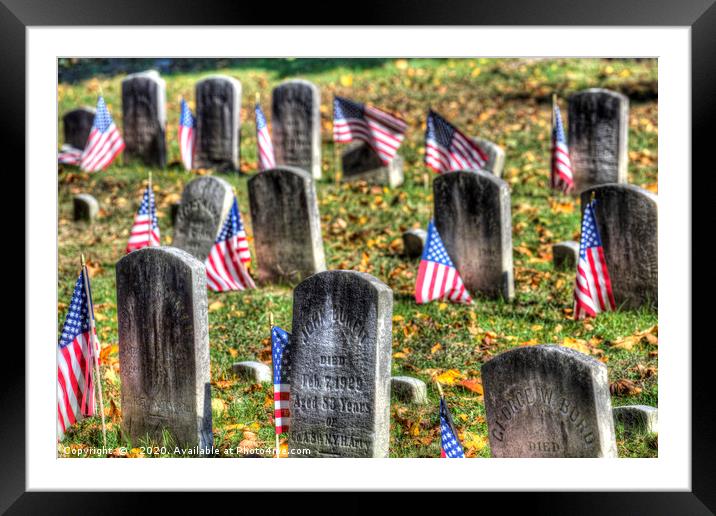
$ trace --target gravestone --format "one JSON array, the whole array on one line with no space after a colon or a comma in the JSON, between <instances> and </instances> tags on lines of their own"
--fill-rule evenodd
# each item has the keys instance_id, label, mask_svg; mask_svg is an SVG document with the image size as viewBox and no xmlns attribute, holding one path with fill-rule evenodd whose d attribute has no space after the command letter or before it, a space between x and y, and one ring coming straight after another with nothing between
<instances>
[{"instance_id":1,"label":"gravestone","mask_svg":"<svg viewBox=\"0 0 716 516\"><path fill-rule=\"evenodd\" d=\"M177 202L176 203L172 203L170 206L170 218L172 226L173 228L176 224L176 221L179 209L181 205L181 203Z\"/></svg>"},{"instance_id":2,"label":"gravestone","mask_svg":"<svg viewBox=\"0 0 716 516\"><path fill-rule=\"evenodd\" d=\"M514 297L510 195L507 183L489 172L471 170L450 172L439 176L433 182L435 225L448 253L458 270L468 291L472 294L480 292L492 297L501 296L508 301Z\"/></svg>"},{"instance_id":3,"label":"gravestone","mask_svg":"<svg viewBox=\"0 0 716 516\"><path fill-rule=\"evenodd\" d=\"M94 122L95 113L95 109L86 107L82 107L68 112L63 117L64 142L69 145L77 149L84 149Z\"/></svg>"},{"instance_id":4,"label":"gravestone","mask_svg":"<svg viewBox=\"0 0 716 516\"><path fill-rule=\"evenodd\" d=\"M349 145L348 149L342 154L342 181L353 181L364 180L370 184L385 185L392 187L400 186L404 181L403 170L403 159L397 154L387 166L383 163L380 157L370 146L363 142L356 142Z\"/></svg>"},{"instance_id":5,"label":"gravestone","mask_svg":"<svg viewBox=\"0 0 716 516\"><path fill-rule=\"evenodd\" d=\"M254 361L242 361L244 362L233 363L232 368L233 372L239 377L250 380L257 383L271 383L273 379L272 371L270 367L262 363Z\"/></svg>"},{"instance_id":6,"label":"gravestone","mask_svg":"<svg viewBox=\"0 0 716 516\"><path fill-rule=\"evenodd\" d=\"M165 140L166 120L166 87L165 82L155 70L128 75L122 82L122 100L123 122L122 134L126 145L123 155L130 160L137 160L147 165L164 168L166 164L166 144Z\"/></svg>"},{"instance_id":7,"label":"gravestone","mask_svg":"<svg viewBox=\"0 0 716 516\"><path fill-rule=\"evenodd\" d=\"M321 179L321 158L320 147L321 143L320 130L320 95L318 87L313 83L303 80L290 80L282 83L273 89L272 96L272 140L277 164L299 167L307 171L315 179Z\"/></svg>"},{"instance_id":8,"label":"gravestone","mask_svg":"<svg viewBox=\"0 0 716 516\"><path fill-rule=\"evenodd\" d=\"M473 138L473 141L487 154L488 158L487 162L484 167L484 169L491 172L497 177L501 177L504 169L505 159L505 154L504 149L495 143L489 140L481 138Z\"/></svg>"},{"instance_id":9,"label":"gravestone","mask_svg":"<svg viewBox=\"0 0 716 516\"><path fill-rule=\"evenodd\" d=\"M547 345L516 348L500 354L482 365L482 379L490 445L493 457L616 457L617 453L606 364L569 348Z\"/></svg>"},{"instance_id":10,"label":"gravestone","mask_svg":"<svg viewBox=\"0 0 716 516\"><path fill-rule=\"evenodd\" d=\"M421 404L425 404L428 402L427 393L427 385L421 380L416 378L405 376L396 376L391 378L391 391L394 396L401 401L408 403Z\"/></svg>"},{"instance_id":11,"label":"gravestone","mask_svg":"<svg viewBox=\"0 0 716 516\"><path fill-rule=\"evenodd\" d=\"M212 168L223 171L238 171L240 167L240 118L242 87L240 82L232 77L216 75L205 78L196 84L196 139L195 162L197 168Z\"/></svg>"},{"instance_id":12,"label":"gravestone","mask_svg":"<svg viewBox=\"0 0 716 516\"><path fill-rule=\"evenodd\" d=\"M643 405L627 405L613 408L613 413L615 424L618 422L622 424L625 430L635 432L658 433L658 409L654 407Z\"/></svg>"},{"instance_id":13,"label":"gravestone","mask_svg":"<svg viewBox=\"0 0 716 516\"><path fill-rule=\"evenodd\" d=\"M658 196L637 186L626 184L610 184L592 188L582 193L581 198L582 210L589 203L592 193L597 201L595 208L598 229L601 237L615 301L617 306L631 309L646 305L658 306Z\"/></svg>"},{"instance_id":14,"label":"gravestone","mask_svg":"<svg viewBox=\"0 0 716 516\"><path fill-rule=\"evenodd\" d=\"M193 180L187 184L183 191L180 205L176 215L176 221L174 231L173 246L186 251L202 262L206 260L232 204L234 195L231 185L221 178L210 176L203 176Z\"/></svg>"},{"instance_id":15,"label":"gravestone","mask_svg":"<svg viewBox=\"0 0 716 516\"><path fill-rule=\"evenodd\" d=\"M411 258L416 258L421 256L427 239L427 232L423 229L411 229L402 234L404 254Z\"/></svg>"},{"instance_id":16,"label":"gravestone","mask_svg":"<svg viewBox=\"0 0 716 516\"><path fill-rule=\"evenodd\" d=\"M609 183L627 183L629 106L629 99L622 94L609 90L596 88L582 91L569 96L569 144L576 194L595 185Z\"/></svg>"},{"instance_id":17,"label":"gravestone","mask_svg":"<svg viewBox=\"0 0 716 516\"><path fill-rule=\"evenodd\" d=\"M116 264L117 308L121 384L122 432L135 446L148 435L155 443L162 445L162 431L167 429L178 446L211 447L213 442L211 411L210 370L206 274L204 265L184 251L170 247L146 247L126 255Z\"/></svg>"},{"instance_id":18,"label":"gravestone","mask_svg":"<svg viewBox=\"0 0 716 516\"><path fill-rule=\"evenodd\" d=\"M389 287L371 275L353 271L334 270L315 274L298 285L294 291L293 320L291 346L291 429L288 446L291 450L308 449L312 453L298 456L314 457L387 457L389 448L391 344L393 294Z\"/></svg>"},{"instance_id":19,"label":"gravestone","mask_svg":"<svg viewBox=\"0 0 716 516\"><path fill-rule=\"evenodd\" d=\"M83 221L90 222L95 219L99 211L99 203L94 197L88 194L78 194L73 197L73 217L74 221Z\"/></svg>"},{"instance_id":20,"label":"gravestone","mask_svg":"<svg viewBox=\"0 0 716 516\"><path fill-rule=\"evenodd\" d=\"M256 256L258 281L264 283L295 282L326 269L318 206L314 183L309 173L302 169L291 167L280 167L264 171L251 177L248 184L251 218Z\"/></svg>"},{"instance_id":21,"label":"gravestone","mask_svg":"<svg viewBox=\"0 0 716 516\"><path fill-rule=\"evenodd\" d=\"M576 266L579 254L579 243L574 241L564 241L552 245L553 261L553 265L556 270L563 270L572 271L576 270Z\"/></svg>"}]
</instances>

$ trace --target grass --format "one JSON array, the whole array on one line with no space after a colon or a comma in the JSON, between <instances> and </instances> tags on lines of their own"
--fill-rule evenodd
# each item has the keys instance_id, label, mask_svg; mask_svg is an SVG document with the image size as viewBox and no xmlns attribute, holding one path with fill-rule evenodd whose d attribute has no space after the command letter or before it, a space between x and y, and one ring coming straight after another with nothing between
<instances>
[{"instance_id":1,"label":"grass","mask_svg":"<svg viewBox=\"0 0 716 516\"><path fill-rule=\"evenodd\" d=\"M323 179L317 185L328 269L352 269L372 273L394 290L392 374L416 376L429 383L430 404L418 408L392 400L390 457L439 457L438 397L431 379L439 375L468 457L490 457L482 394L459 385L460 380L480 380L480 365L497 353L523 344L558 343L587 351L608 364L610 383L633 382L612 396L613 405L658 404L657 348L642 338L630 351L614 345L657 324L657 311L646 310L609 313L582 323L569 318L574 273L553 271L550 246L557 241L578 239L580 210L572 199L553 195L548 189L551 93L564 97L584 87L609 87L632 97L629 138L629 182L657 190L657 69L655 60L392 59L369 63L344 60L319 63L299 59L226 61L210 72L232 75L242 81L241 174L221 174L236 188L247 231L251 237L246 181L256 170L256 142L252 108L255 91L261 92L266 112L271 88L287 76L299 76L316 82L321 89ZM506 149L505 179L511 187L516 299L511 303L476 297L471 307L440 303L417 306L412 297L418 262L401 256L401 233L411 227L426 227L432 212L431 179L435 176L422 163L425 112L430 105L470 135L487 137ZM105 172L89 175L70 167L59 170L58 281L58 332L78 273L80 251L90 259L99 338L104 350L102 365L105 402L111 409L108 445L128 447L130 456L141 456L140 443L128 443L119 433L121 416L114 265L123 255L130 227L150 169L138 164L122 164L120 160ZM224 450L249 442L272 447L272 386L252 385L233 376L230 364L242 360L270 361L268 312L273 312L275 323L291 331L292 289L270 286L247 292L217 294L209 291L211 367L215 446ZM394 189L358 184L334 183L335 153L330 137L333 93L375 104L402 114L411 126L400 152L405 161L405 185ZM171 244L170 204L178 201L184 184L198 174L181 170L176 136L180 95L193 100L193 86L209 66L182 66L166 74L169 168L152 171L163 244ZM120 82L123 74L59 84L58 91L59 114L81 105L93 105L102 90L117 123L121 126ZM70 430L61 444L77 451L102 444L99 418L90 418ZM618 449L621 457L656 457L657 437L628 434L617 428ZM91 226L72 222L72 195L84 191L97 197L103 209Z\"/></svg>"}]
</instances>

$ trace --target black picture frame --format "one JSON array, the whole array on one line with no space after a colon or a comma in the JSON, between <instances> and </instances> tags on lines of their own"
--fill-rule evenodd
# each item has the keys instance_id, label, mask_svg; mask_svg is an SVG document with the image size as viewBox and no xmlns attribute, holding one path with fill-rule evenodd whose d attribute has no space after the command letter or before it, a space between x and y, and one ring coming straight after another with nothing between
<instances>
[{"instance_id":1,"label":"black picture frame","mask_svg":"<svg viewBox=\"0 0 716 516\"><path fill-rule=\"evenodd\" d=\"M0 0L0 46L4 63L0 81L3 103L2 145L14 152L6 159L15 162L13 170L25 170L25 103L26 28L33 26L132 25L341 25L347 22L357 25L427 25L686 26L691 28L692 129L692 170L702 170L698 190L704 195L703 181L715 173L711 149L716 123L716 0L602 0L598 2L506 0L490 3L479 1L404 0L391 2L368 0L339 8L351 10L350 15L326 16L335 10L327 3L310 6L305 2L281 6L273 2L191 2L187 0L123 0L114 4L105 0ZM682 342L673 344L692 349L692 403L691 492L491 493L475 494L473 511L486 511L490 501L505 508L539 514L712 514L716 509L716 419L710 338L698 340L685 329ZM26 349L19 345L11 345L6 337L3 362L13 366L3 368L0 404L2 408L0 468L0 510L12 514L98 514L142 512L154 494L26 492L25 381ZM432 500L437 510L454 511L443 494L421 495L401 496L401 513L417 502L425 510ZM712 284L713 275L705 248L702 256L693 255L692 271L699 271L700 284ZM173 506L184 506L196 496L188 493L166 493L161 502L165 513ZM355 493L339 502L350 512L365 512L374 506ZM706 313L712 302L699 303L692 298L693 321L708 320ZM227 503L235 510L244 510L235 495L211 495L212 503ZM256 501L267 511L280 502L268 492ZM297 504L312 503L304 495L294 494L287 498ZM25 192L24 177L18 174L16 192ZM710 213L699 220L709 223L716 218ZM699 218L692 215L695 236Z\"/></svg>"}]
</instances>

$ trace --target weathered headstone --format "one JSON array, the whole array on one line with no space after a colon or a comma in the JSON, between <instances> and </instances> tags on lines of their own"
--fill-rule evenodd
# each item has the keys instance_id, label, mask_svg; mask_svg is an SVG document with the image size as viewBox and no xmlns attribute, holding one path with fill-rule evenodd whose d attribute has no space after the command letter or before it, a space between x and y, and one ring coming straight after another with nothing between
<instances>
[{"instance_id":1,"label":"weathered headstone","mask_svg":"<svg viewBox=\"0 0 716 516\"><path fill-rule=\"evenodd\" d=\"M629 106L629 101L627 97L617 92L596 88L582 91L569 96L569 143L576 194L595 185L609 183L627 183Z\"/></svg>"},{"instance_id":2,"label":"weathered headstone","mask_svg":"<svg viewBox=\"0 0 716 516\"><path fill-rule=\"evenodd\" d=\"M504 169L505 159L505 153L503 148L495 143L489 140L481 138L472 138L477 144L488 156L488 160L484 167L484 169L491 172L498 177L502 177L502 173Z\"/></svg>"},{"instance_id":3,"label":"weathered headstone","mask_svg":"<svg viewBox=\"0 0 716 516\"><path fill-rule=\"evenodd\" d=\"M95 219L99 211L99 203L92 195L82 193L84 194L78 194L73 197L73 217L74 221L83 221L90 222Z\"/></svg>"},{"instance_id":4,"label":"weathered headstone","mask_svg":"<svg viewBox=\"0 0 716 516\"><path fill-rule=\"evenodd\" d=\"M626 431L633 431L651 433L658 433L658 409L654 407L643 405L630 405L628 406L622 406L613 408L613 414L615 423L621 423Z\"/></svg>"},{"instance_id":5,"label":"weathered headstone","mask_svg":"<svg viewBox=\"0 0 716 516\"><path fill-rule=\"evenodd\" d=\"M146 247L125 256L116 265L117 302L123 434L137 444L148 435L156 443L162 444L162 431L167 429L178 446L211 447L213 442L211 408L207 293L205 268L203 264L184 251L170 247Z\"/></svg>"},{"instance_id":6,"label":"weathered headstone","mask_svg":"<svg viewBox=\"0 0 716 516\"><path fill-rule=\"evenodd\" d=\"M303 80L290 80L282 83L273 89L272 96L272 137L275 155L277 164L293 166L304 169L315 179L321 179L320 96L318 87L313 83Z\"/></svg>"},{"instance_id":7,"label":"weathered headstone","mask_svg":"<svg viewBox=\"0 0 716 516\"><path fill-rule=\"evenodd\" d=\"M188 252L201 261L205 261L214 243L233 201L233 191L231 185L221 178L210 176L203 176L193 180L187 184L183 191L180 206L177 213L172 245Z\"/></svg>"},{"instance_id":8,"label":"weathered headstone","mask_svg":"<svg viewBox=\"0 0 716 516\"><path fill-rule=\"evenodd\" d=\"M391 343L393 298L391 289L375 277L364 273L338 270L319 273L303 281L294 291L293 319L291 347L291 430L289 441L289 449L308 449L312 452L306 457L387 457L389 448Z\"/></svg>"},{"instance_id":9,"label":"weathered headstone","mask_svg":"<svg viewBox=\"0 0 716 516\"><path fill-rule=\"evenodd\" d=\"M585 191L581 195L582 210L589 203L593 192L596 200L595 212L616 305L626 308L637 308L643 305L658 306L658 199L655 194L633 185L625 184L601 185Z\"/></svg>"},{"instance_id":10,"label":"weathered headstone","mask_svg":"<svg viewBox=\"0 0 716 516\"><path fill-rule=\"evenodd\" d=\"M233 363L232 368L233 372L239 377L250 380L257 383L271 383L273 378L272 371L270 367L262 363L254 361L242 361L244 362Z\"/></svg>"},{"instance_id":11,"label":"weathered headstone","mask_svg":"<svg viewBox=\"0 0 716 516\"><path fill-rule=\"evenodd\" d=\"M437 177L433 184L435 225L448 253L458 270L468 291L472 294L480 292L492 297L501 296L508 301L514 297L510 195L507 183L489 172L472 170L450 172Z\"/></svg>"},{"instance_id":12,"label":"weathered headstone","mask_svg":"<svg viewBox=\"0 0 716 516\"><path fill-rule=\"evenodd\" d=\"M576 266L579 254L579 243L574 241L564 241L552 245L553 261L554 268L557 270L565 270L572 271L576 270Z\"/></svg>"},{"instance_id":13,"label":"weathered headstone","mask_svg":"<svg viewBox=\"0 0 716 516\"><path fill-rule=\"evenodd\" d=\"M165 139L166 123L166 87L165 82L155 70L128 75L122 82L123 138L126 145L124 152L124 156L131 160L136 159L147 165L156 166L162 168L166 166L166 143Z\"/></svg>"},{"instance_id":14,"label":"weathered headstone","mask_svg":"<svg viewBox=\"0 0 716 516\"><path fill-rule=\"evenodd\" d=\"M396 376L391 378L391 391L394 396L401 401L409 403L420 404L424 404L428 402L427 393L427 385L421 380L416 378L405 376Z\"/></svg>"},{"instance_id":15,"label":"weathered headstone","mask_svg":"<svg viewBox=\"0 0 716 516\"><path fill-rule=\"evenodd\" d=\"M364 180L370 184L385 185L392 187L398 186L402 184L404 179L403 172L403 159L398 155L387 165L384 164L378 154L368 145L362 142L357 142L350 145L348 149L342 154L342 181L353 181Z\"/></svg>"},{"instance_id":16,"label":"weathered headstone","mask_svg":"<svg viewBox=\"0 0 716 516\"><path fill-rule=\"evenodd\" d=\"M616 457L617 453L606 365L592 357L564 347L542 345L516 348L499 355L482 365L482 379L490 445L493 457Z\"/></svg>"},{"instance_id":17,"label":"weathered headstone","mask_svg":"<svg viewBox=\"0 0 716 516\"><path fill-rule=\"evenodd\" d=\"M173 228L176 224L177 217L179 209L181 205L181 203L177 202L176 203L172 203L170 206L170 217Z\"/></svg>"},{"instance_id":18,"label":"weathered headstone","mask_svg":"<svg viewBox=\"0 0 716 516\"><path fill-rule=\"evenodd\" d=\"M259 282L294 282L326 269L319 213L314 183L309 173L302 169L291 167L280 167L274 169L266 170L249 178L248 185L252 228L258 269L257 273Z\"/></svg>"},{"instance_id":19,"label":"weathered headstone","mask_svg":"<svg viewBox=\"0 0 716 516\"><path fill-rule=\"evenodd\" d=\"M223 171L230 170L238 171L240 167L240 118L242 87L239 81L231 77L218 75L204 78L196 84L196 141L195 160L196 168L212 168Z\"/></svg>"},{"instance_id":20,"label":"weathered headstone","mask_svg":"<svg viewBox=\"0 0 716 516\"><path fill-rule=\"evenodd\" d=\"M402 234L404 254L409 257L414 258L421 256L427 239L427 232L423 229L411 229Z\"/></svg>"},{"instance_id":21,"label":"weathered headstone","mask_svg":"<svg viewBox=\"0 0 716 516\"><path fill-rule=\"evenodd\" d=\"M64 142L78 149L84 149L93 124L95 115L95 109L86 107L82 107L68 112L63 117Z\"/></svg>"}]
</instances>

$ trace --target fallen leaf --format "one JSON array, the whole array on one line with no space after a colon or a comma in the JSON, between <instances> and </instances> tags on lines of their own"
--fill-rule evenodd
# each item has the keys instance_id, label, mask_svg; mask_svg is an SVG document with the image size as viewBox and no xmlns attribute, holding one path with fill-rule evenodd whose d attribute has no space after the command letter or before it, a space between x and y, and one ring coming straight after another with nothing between
<instances>
[{"instance_id":1,"label":"fallen leaf","mask_svg":"<svg viewBox=\"0 0 716 516\"><path fill-rule=\"evenodd\" d=\"M441 384L448 385L454 385L458 380L462 378L463 375L459 371L454 369L450 369L436 376L434 379Z\"/></svg>"},{"instance_id":2,"label":"fallen leaf","mask_svg":"<svg viewBox=\"0 0 716 516\"><path fill-rule=\"evenodd\" d=\"M224 307L224 303L221 301L219 301L218 300L211 303L208 308L208 311L211 312L218 310Z\"/></svg>"},{"instance_id":3,"label":"fallen leaf","mask_svg":"<svg viewBox=\"0 0 716 516\"><path fill-rule=\"evenodd\" d=\"M483 387L480 379L464 379L456 383L461 386L467 389L480 395L483 395L484 393Z\"/></svg>"},{"instance_id":4,"label":"fallen leaf","mask_svg":"<svg viewBox=\"0 0 716 516\"><path fill-rule=\"evenodd\" d=\"M626 379L622 379L615 382L609 385L610 393L614 396L633 396L638 394L642 392L642 389L636 385L633 381Z\"/></svg>"}]
</instances>

